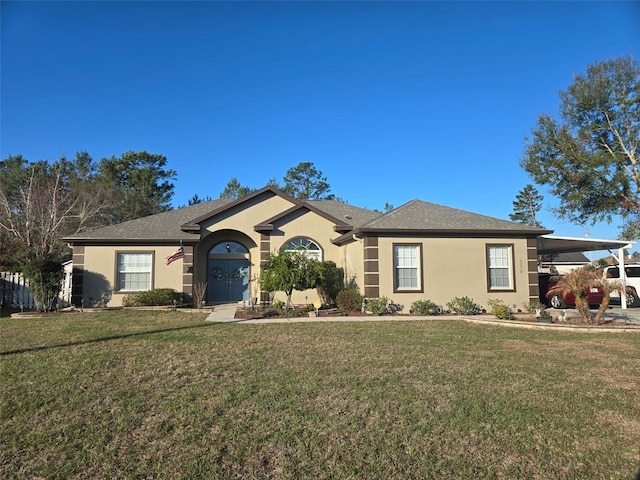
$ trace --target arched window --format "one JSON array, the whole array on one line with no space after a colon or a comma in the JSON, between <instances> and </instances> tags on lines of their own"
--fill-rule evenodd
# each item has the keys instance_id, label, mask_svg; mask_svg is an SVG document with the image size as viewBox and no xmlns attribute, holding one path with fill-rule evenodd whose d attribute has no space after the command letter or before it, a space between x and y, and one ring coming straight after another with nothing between
<instances>
[{"instance_id":1,"label":"arched window","mask_svg":"<svg viewBox=\"0 0 640 480\"><path fill-rule=\"evenodd\" d=\"M317 259L318 261L322 261L322 252L320 248L316 243L309 239L305 238L295 238L286 243L282 248L282 251L300 252L304 252L306 256Z\"/></svg>"},{"instance_id":2,"label":"arched window","mask_svg":"<svg viewBox=\"0 0 640 480\"><path fill-rule=\"evenodd\" d=\"M213 247L210 253L213 254L247 254L248 250L242 245L236 242L229 241L227 242L222 242Z\"/></svg>"}]
</instances>

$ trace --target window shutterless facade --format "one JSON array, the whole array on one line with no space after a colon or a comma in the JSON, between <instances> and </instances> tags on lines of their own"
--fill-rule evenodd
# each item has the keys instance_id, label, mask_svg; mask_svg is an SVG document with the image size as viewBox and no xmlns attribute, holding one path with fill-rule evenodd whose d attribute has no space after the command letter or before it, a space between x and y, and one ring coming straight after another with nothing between
<instances>
[{"instance_id":1,"label":"window shutterless facade","mask_svg":"<svg viewBox=\"0 0 640 480\"><path fill-rule=\"evenodd\" d=\"M145 291L153 288L152 282L153 274L153 252L118 252L116 264L117 274L117 291Z\"/></svg>"},{"instance_id":2,"label":"window shutterless facade","mask_svg":"<svg viewBox=\"0 0 640 480\"><path fill-rule=\"evenodd\" d=\"M394 272L394 291L399 292L422 292L422 253L421 244L393 244L393 250Z\"/></svg>"},{"instance_id":3,"label":"window shutterless facade","mask_svg":"<svg viewBox=\"0 0 640 480\"><path fill-rule=\"evenodd\" d=\"M513 274L513 245L487 245L487 267L488 291L511 291L515 290Z\"/></svg>"}]
</instances>

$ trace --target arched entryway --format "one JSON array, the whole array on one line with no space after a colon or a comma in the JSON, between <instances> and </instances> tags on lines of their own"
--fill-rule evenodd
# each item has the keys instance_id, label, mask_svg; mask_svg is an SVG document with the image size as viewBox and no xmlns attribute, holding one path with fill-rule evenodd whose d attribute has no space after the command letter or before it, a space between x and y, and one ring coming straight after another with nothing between
<instances>
[{"instance_id":1,"label":"arched entryway","mask_svg":"<svg viewBox=\"0 0 640 480\"><path fill-rule=\"evenodd\" d=\"M217 244L209 251L208 258L208 302L215 303L247 301L249 297L249 251L242 244L232 241L224 241Z\"/></svg>"}]
</instances>

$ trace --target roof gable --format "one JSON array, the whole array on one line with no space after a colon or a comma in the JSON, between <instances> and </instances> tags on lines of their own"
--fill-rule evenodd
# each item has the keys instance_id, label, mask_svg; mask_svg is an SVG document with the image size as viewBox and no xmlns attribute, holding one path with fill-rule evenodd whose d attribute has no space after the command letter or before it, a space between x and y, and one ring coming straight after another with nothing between
<instances>
[{"instance_id":1,"label":"roof gable","mask_svg":"<svg viewBox=\"0 0 640 480\"><path fill-rule=\"evenodd\" d=\"M189 221L181 225L182 231L199 232L201 227L201 223L212 221L215 217L228 213L232 209L246 205L250 205L261 201L261 197L266 198L277 196L289 201L293 204L299 203L296 199L276 188L272 186L266 186L243 197L234 200Z\"/></svg>"},{"instance_id":2,"label":"roof gable","mask_svg":"<svg viewBox=\"0 0 640 480\"><path fill-rule=\"evenodd\" d=\"M334 231L342 233L345 233L353 229L353 225L343 222L339 219L320 209L315 206L304 201L303 200L289 209L258 224L253 228L257 231L272 231L274 228L274 223L294 213L307 211L312 212L333 223L334 223Z\"/></svg>"}]
</instances>

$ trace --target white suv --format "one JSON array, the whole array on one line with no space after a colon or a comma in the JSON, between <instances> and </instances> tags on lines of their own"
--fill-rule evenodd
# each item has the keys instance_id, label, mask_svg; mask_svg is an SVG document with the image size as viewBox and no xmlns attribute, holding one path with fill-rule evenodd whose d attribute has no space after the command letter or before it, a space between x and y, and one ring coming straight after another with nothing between
<instances>
[{"instance_id":1,"label":"white suv","mask_svg":"<svg viewBox=\"0 0 640 480\"><path fill-rule=\"evenodd\" d=\"M640 298L638 294L640 291L640 264L631 264L624 267L626 275L627 305L630 307L636 307L640 306ZM609 266L604 268L604 274L605 278L613 280L620 280L620 271L619 266L615 265L616 266ZM619 292L611 292L611 298L619 298Z\"/></svg>"}]
</instances>

